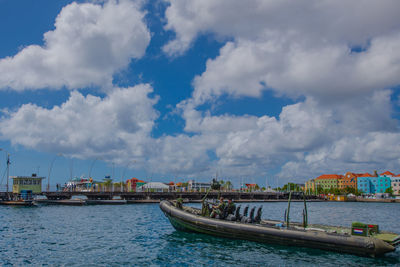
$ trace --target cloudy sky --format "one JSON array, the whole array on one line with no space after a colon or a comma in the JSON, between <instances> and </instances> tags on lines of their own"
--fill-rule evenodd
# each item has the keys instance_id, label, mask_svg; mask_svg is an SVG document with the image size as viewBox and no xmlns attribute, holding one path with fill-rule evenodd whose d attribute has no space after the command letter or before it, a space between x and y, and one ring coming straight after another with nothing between
<instances>
[{"instance_id":1,"label":"cloudy sky","mask_svg":"<svg viewBox=\"0 0 400 267\"><path fill-rule=\"evenodd\" d=\"M400 2L396 0L362 0L357 1L319 0L224 0L80 1L76 2L47 0L29 1L0 0L0 147L11 153L11 175L28 175L35 171L44 177L51 173L52 182L64 183L72 176L91 175L98 179L114 173L115 179L134 177L156 181L167 181L195 179L207 181L218 172L221 178L231 180L237 185L242 180L277 186L289 181L301 182L324 173L390 171L400 173ZM4 185L5 160L1 160L0 169Z\"/></svg>"}]
</instances>

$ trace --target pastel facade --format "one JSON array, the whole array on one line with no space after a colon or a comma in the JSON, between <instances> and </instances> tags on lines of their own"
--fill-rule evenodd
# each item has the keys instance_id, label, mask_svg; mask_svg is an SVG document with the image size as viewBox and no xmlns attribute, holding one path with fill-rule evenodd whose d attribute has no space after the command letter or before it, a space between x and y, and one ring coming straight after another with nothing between
<instances>
[{"instance_id":1,"label":"pastel facade","mask_svg":"<svg viewBox=\"0 0 400 267\"><path fill-rule=\"evenodd\" d=\"M358 191L362 192L366 194L384 193L387 189L391 187L391 178L387 176L380 176L376 177L358 177L358 182L357 187Z\"/></svg>"},{"instance_id":2,"label":"pastel facade","mask_svg":"<svg viewBox=\"0 0 400 267\"><path fill-rule=\"evenodd\" d=\"M338 181L338 188L340 189L344 189L348 187L351 188L357 188L357 178L363 174L351 173L353 172L347 172L343 177L343 178Z\"/></svg>"},{"instance_id":3,"label":"pastel facade","mask_svg":"<svg viewBox=\"0 0 400 267\"><path fill-rule=\"evenodd\" d=\"M393 192L394 195L400 195L400 174L392 177L391 178L391 185Z\"/></svg>"},{"instance_id":4,"label":"pastel facade","mask_svg":"<svg viewBox=\"0 0 400 267\"><path fill-rule=\"evenodd\" d=\"M146 182L138 179L136 178L131 178L133 179L128 179L126 182L128 190L128 191L132 192L136 192L139 187L140 187L147 183Z\"/></svg>"},{"instance_id":5,"label":"pastel facade","mask_svg":"<svg viewBox=\"0 0 400 267\"><path fill-rule=\"evenodd\" d=\"M315 179L315 187L318 188L326 189L328 190L332 188L333 189L339 188L339 180L343 178L343 176L342 175L332 174L324 174Z\"/></svg>"},{"instance_id":6,"label":"pastel facade","mask_svg":"<svg viewBox=\"0 0 400 267\"><path fill-rule=\"evenodd\" d=\"M315 180L313 179L310 180L305 183L305 191L308 192L315 192Z\"/></svg>"},{"instance_id":7,"label":"pastel facade","mask_svg":"<svg viewBox=\"0 0 400 267\"><path fill-rule=\"evenodd\" d=\"M42 180L46 178L42 177L38 177L34 174L31 176L19 176L11 177L13 180L13 193L21 193L22 190L32 191L33 194L38 194L42 192Z\"/></svg>"}]
</instances>

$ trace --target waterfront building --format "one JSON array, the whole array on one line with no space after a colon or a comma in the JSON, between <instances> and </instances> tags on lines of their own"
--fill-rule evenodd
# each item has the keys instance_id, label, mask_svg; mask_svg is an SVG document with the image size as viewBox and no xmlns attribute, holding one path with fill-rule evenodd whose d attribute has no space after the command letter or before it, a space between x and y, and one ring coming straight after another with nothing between
<instances>
[{"instance_id":1,"label":"waterfront building","mask_svg":"<svg viewBox=\"0 0 400 267\"><path fill-rule=\"evenodd\" d=\"M20 194L22 190L23 191L30 191L34 194L38 194L42 192L42 180L46 178L44 177L37 177L36 173L31 175L33 176L17 176L11 177L13 180L13 193L17 193Z\"/></svg>"},{"instance_id":2,"label":"waterfront building","mask_svg":"<svg viewBox=\"0 0 400 267\"><path fill-rule=\"evenodd\" d=\"M258 185L253 183L251 184L245 184L246 188L245 187L245 191L252 192L252 191L256 191L258 186Z\"/></svg>"},{"instance_id":3,"label":"waterfront building","mask_svg":"<svg viewBox=\"0 0 400 267\"><path fill-rule=\"evenodd\" d=\"M391 185L391 178L387 176L383 175L384 176L372 177L364 176L358 177L358 182L357 187L358 191L368 194L384 193Z\"/></svg>"},{"instance_id":4,"label":"waterfront building","mask_svg":"<svg viewBox=\"0 0 400 267\"><path fill-rule=\"evenodd\" d=\"M391 177L391 185L393 192L394 195L400 195L400 174L396 175L395 175Z\"/></svg>"},{"instance_id":5,"label":"waterfront building","mask_svg":"<svg viewBox=\"0 0 400 267\"><path fill-rule=\"evenodd\" d=\"M137 188L137 192L168 192L169 190L169 186L163 183L159 182L149 182L151 183L147 183Z\"/></svg>"},{"instance_id":6,"label":"waterfront building","mask_svg":"<svg viewBox=\"0 0 400 267\"><path fill-rule=\"evenodd\" d=\"M305 186L305 191L308 192L315 192L315 180L313 179L308 180L310 181L306 181Z\"/></svg>"},{"instance_id":7,"label":"waterfront building","mask_svg":"<svg viewBox=\"0 0 400 267\"><path fill-rule=\"evenodd\" d=\"M138 188L145 184L146 182L142 180L140 180L136 178L131 178L126 181L127 187L129 192L136 192Z\"/></svg>"},{"instance_id":8,"label":"waterfront building","mask_svg":"<svg viewBox=\"0 0 400 267\"><path fill-rule=\"evenodd\" d=\"M348 172L343 176L343 178L338 180L338 188L341 189L341 190L346 188L347 187L356 189L357 187L357 178L363 174Z\"/></svg>"},{"instance_id":9,"label":"waterfront building","mask_svg":"<svg viewBox=\"0 0 400 267\"><path fill-rule=\"evenodd\" d=\"M171 183L170 181L167 185L169 186L169 191L172 192L176 191L176 187L175 183L171 181Z\"/></svg>"},{"instance_id":10,"label":"waterfront building","mask_svg":"<svg viewBox=\"0 0 400 267\"><path fill-rule=\"evenodd\" d=\"M321 175L315 179L315 186L316 188L320 188L328 190L330 189L334 189L338 188L339 179L343 179L343 175L331 174L324 174L322 175Z\"/></svg>"},{"instance_id":11,"label":"waterfront building","mask_svg":"<svg viewBox=\"0 0 400 267\"><path fill-rule=\"evenodd\" d=\"M74 178L68 181L63 187L63 191L87 192L93 190L93 187L96 182L93 182L93 180L91 177L89 180L85 178L81 177L74 177Z\"/></svg>"},{"instance_id":12,"label":"waterfront building","mask_svg":"<svg viewBox=\"0 0 400 267\"><path fill-rule=\"evenodd\" d=\"M211 183L197 182L195 180L192 180L188 181L188 190L191 191L206 192L210 187L211 189Z\"/></svg>"}]
</instances>

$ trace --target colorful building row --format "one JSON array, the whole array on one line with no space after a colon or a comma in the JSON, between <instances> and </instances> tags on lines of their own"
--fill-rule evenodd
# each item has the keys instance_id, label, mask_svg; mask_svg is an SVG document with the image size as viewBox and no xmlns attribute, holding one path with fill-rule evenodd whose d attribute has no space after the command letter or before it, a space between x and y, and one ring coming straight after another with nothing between
<instances>
[{"instance_id":1,"label":"colorful building row","mask_svg":"<svg viewBox=\"0 0 400 267\"><path fill-rule=\"evenodd\" d=\"M320 189L328 190L331 189L337 189L342 190L346 188L352 188L356 189L360 192L367 194L384 193L391 187L394 195L400 195L400 174L396 175L388 171L387 171L380 174L376 173L372 174L366 173L361 174L357 173L348 172L344 175L330 174L324 174L314 179L309 180L305 184L305 191L309 191L316 192Z\"/></svg>"}]
</instances>

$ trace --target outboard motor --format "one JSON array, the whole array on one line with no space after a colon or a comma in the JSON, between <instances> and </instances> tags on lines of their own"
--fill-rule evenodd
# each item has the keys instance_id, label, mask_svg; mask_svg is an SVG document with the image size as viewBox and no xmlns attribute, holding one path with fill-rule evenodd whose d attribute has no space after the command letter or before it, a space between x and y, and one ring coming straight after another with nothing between
<instances>
[{"instance_id":1,"label":"outboard motor","mask_svg":"<svg viewBox=\"0 0 400 267\"><path fill-rule=\"evenodd\" d=\"M248 219L247 217L246 223L253 223L254 221L254 219L255 207L253 207L250 212L250 215Z\"/></svg>"},{"instance_id":2,"label":"outboard motor","mask_svg":"<svg viewBox=\"0 0 400 267\"><path fill-rule=\"evenodd\" d=\"M247 206L244 208L244 212L242 217L241 218L241 222L245 223L247 219L248 212L249 206Z\"/></svg>"},{"instance_id":3,"label":"outboard motor","mask_svg":"<svg viewBox=\"0 0 400 267\"><path fill-rule=\"evenodd\" d=\"M255 223L260 223L261 221L262 210L262 206L260 206L257 211L257 213L254 220Z\"/></svg>"}]
</instances>

